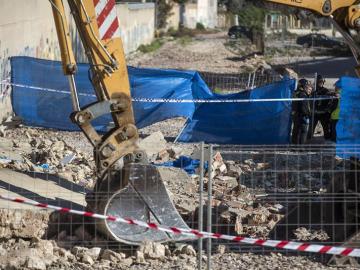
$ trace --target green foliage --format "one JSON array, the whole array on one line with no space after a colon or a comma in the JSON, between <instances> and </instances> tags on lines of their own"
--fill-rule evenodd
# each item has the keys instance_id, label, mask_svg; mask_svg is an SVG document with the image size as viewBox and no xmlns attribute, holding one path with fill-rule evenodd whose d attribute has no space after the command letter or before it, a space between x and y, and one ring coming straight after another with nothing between
<instances>
[{"instance_id":1,"label":"green foliage","mask_svg":"<svg viewBox=\"0 0 360 270\"><path fill-rule=\"evenodd\" d=\"M220 88L215 88L213 91L213 93L218 94L224 94L224 90Z\"/></svg>"},{"instance_id":2,"label":"green foliage","mask_svg":"<svg viewBox=\"0 0 360 270\"><path fill-rule=\"evenodd\" d=\"M190 1L188 0L174 0L172 1L180 5L185 4Z\"/></svg>"},{"instance_id":3,"label":"green foliage","mask_svg":"<svg viewBox=\"0 0 360 270\"><path fill-rule=\"evenodd\" d=\"M218 0L218 5L221 6L225 6L227 10L228 11L234 14L236 14L244 7L246 0Z\"/></svg>"},{"instance_id":4,"label":"green foliage","mask_svg":"<svg viewBox=\"0 0 360 270\"><path fill-rule=\"evenodd\" d=\"M196 34L196 30L183 27L182 27L177 30L176 30L172 28L171 32L169 28L168 34L176 38L187 37L194 37Z\"/></svg>"},{"instance_id":5,"label":"green foliage","mask_svg":"<svg viewBox=\"0 0 360 270\"><path fill-rule=\"evenodd\" d=\"M239 24L239 25L251 28L254 32L255 31L263 32L265 20L266 13L265 9L257 7L256 6L252 4L248 4L238 12Z\"/></svg>"},{"instance_id":6,"label":"green foliage","mask_svg":"<svg viewBox=\"0 0 360 270\"><path fill-rule=\"evenodd\" d=\"M191 43L192 41L192 37L190 36L183 36L179 38L178 37L177 42L183 46L185 46Z\"/></svg>"},{"instance_id":7,"label":"green foliage","mask_svg":"<svg viewBox=\"0 0 360 270\"><path fill-rule=\"evenodd\" d=\"M177 30L173 27L169 27L168 30L167 35L171 36L175 36L177 32Z\"/></svg>"},{"instance_id":8,"label":"green foliage","mask_svg":"<svg viewBox=\"0 0 360 270\"><path fill-rule=\"evenodd\" d=\"M205 30L205 27L202 23L198 22L197 21L196 28L198 30Z\"/></svg>"},{"instance_id":9,"label":"green foliage","mask_svg":"<svg viewBox=\"0 0 360 270\"><path fill-rule=\"evenodd\" d=\"M155 39L151 44L145 45L140 45L138 49L140 52L144 53L148 53L153 52L157 50L163 45L163 41L159 39Z\"/></svg>"},{"instance_id":10,"label":"green foliage","mask_svg":"<svg viewBox=\"0 0 360 270\"><path fill-rule=\"evenodd\" d=\"M156 28L158 29L165 28L167 24L167 20L171 15L171 11L173 7L173 2L165 0L156 0L156 24Z\"/></svg>"}]
</instances>

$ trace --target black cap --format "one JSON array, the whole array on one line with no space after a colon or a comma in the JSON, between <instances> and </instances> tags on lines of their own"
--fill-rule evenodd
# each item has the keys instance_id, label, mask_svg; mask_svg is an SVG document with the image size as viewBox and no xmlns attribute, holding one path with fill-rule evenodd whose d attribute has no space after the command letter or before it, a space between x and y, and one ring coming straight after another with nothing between
<instances>
[{"instance_id":1,"label":"black cap","mask_svg":"<svg viewBox=\"0 0 360 270\"><path fill-rule=\"evenodd\" d=\"M298 86L303 87L303 88L309 84L310 82L307 80L303 78L298 81Z\"/></svg>"},{"instance_id":2,"label":"black cap","mask_svg":"<svg viewBox=\"0 0 360 270\"><path fill-rule=\"evenodd\" d=\"M317 75L317 80L318 84L320 82L325 82L325 80L322 75L318 74L320 75Z\"/></svg>"}]
</instances>

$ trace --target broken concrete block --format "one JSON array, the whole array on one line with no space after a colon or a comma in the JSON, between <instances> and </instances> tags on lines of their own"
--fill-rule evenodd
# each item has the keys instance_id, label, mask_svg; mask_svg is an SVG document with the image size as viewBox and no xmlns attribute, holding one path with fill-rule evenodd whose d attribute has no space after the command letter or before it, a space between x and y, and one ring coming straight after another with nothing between
<instances>
[{"instance_id":1,"label":"broken concrete block","mask_svg":"<svg viewBox=\"0 0 360 270\"><path fill-rule=\"evenodd\" d=\"M157 157L157 161L158 160L162 162L166 162L170 159L170 155L168 151L165 149L163 150L162 150L158 153Z\"/></svg>"},{"instance_id":2,"label":"broken concrete block","mask_svg":"<svg viewBox=\"0 0 360 270\"><path fill-rule=\"evenodd\" d=\"M183 255L194 256L194 257L196 256L196 252L194 248L190 245L182 245L180 246L174 250L174 255Z\"/></svg>"},{"instance_id":3,"label":"broken concrete block","mask_svg":"<svg viewBox=\"0 0 360 270\"><path fill-rule=\"evenodd\" d=\"M86 251L87 256L88 254L95 262L99 257L101 252L101 248L97 247L94 247Z\"/></svg>"},{"instance_id":4,"label":"broken concrete block","mask_svg":"<svg viewBox=\"0 0 360 270\"><path fill-rule=\"evenodd\" d=\"M238 186L238 181L235 177L227 176L220 176L220 175L215 178L218 179L224 183L227 187L231 189Z\"/></svg>"},{"instance_id":5,"label":"broken concrete block","mask_svg":"<svg viewBox=\"0 0 360 270\"><path fill-rule=\"evenodd\" d=\"M144 258L147 259L161 259L165 257L165 246L159 243L150 242L146 241L138 248L138 251L142 252L144 254Z\"/></svg>"},{"instance_id":6,"label":"broken concrete block","mask_svg":"<svg viewBox=\"0 0 360 270\"><path fill-rule=\"evenodd\" d=\"M138 250L137 250L135 254L135 259L136 263L141 264L142 264L146 263L145 256L144 258L144 253Z\"/></svg>"},{"instance_id":7,"label":"broken concrete block","mask_svg":"<svg viewBox=\"0 0 360 270\"><path fill-rule=\"evenodd\" d=\"M109 249L105 249L101 255L101 259L110 261L114 263L116 263L121 261L126 258L125 254L121 253L118 253L113 251Z\"/></svg>"},{"instance_id":8,"label":"broken concrete block","mask_svg":"<svg viewBox=\"0 0 360 270\"><path fill-rule=\"evenodd\" d=\"M168 150L168 151L170 155L170 157L174 159L178 159L183 153L183 149L181 147L173 146Z\"/></svg>"},{"instance_id":9,"label":"broken concrete block","mask_svg":"<svg viewBox=\"0 0 360 270\"><path fill-rule=\"evenodd\" d=\"M37 270L46 270L46 265L42 258L41 258L37 256L30 256L32 257L27 257L25 264L26 269Z\"/></svg>"},{"instance_id":10,"label":"broken concrete block","mask_svg":"<svg viewBox=\"0 0 360 270\"><path fill-rule=\"evenodd\" d=\"M227 162L226 164L227 168L227 176L230 176L238 178L242 174L242 170L241 170L240 166L239 166L234 163L232 164Z\"/></svg>"},{"instance_id":11,"label":"broken concrete block","mask_svg":"<svg viewBox=\"0 0 360 270\"><path fill-rule=\"evenodd\" d=\"M93 259L90 255L86 254L84 254L81 259L82 262L86 264L92 265L94 264L94 260Z\"/></svg>"},{"instance_id":12,"label":"broken concrete block","mask_svg":"<svg viewBox=\"0 0 360 270\"><path fill-rule=\"evenodd\" d=\"M217 246L217 253L222 254L223 254L227 251L227 247L224 245L221 245Z\"/></svg>"},{"instance_id":13,"label":"broken concrete block","mask_svg":"<svg viewBox=\"0 0 360 270\"><path fill-rule=\"evenodd\" d=\"M165 149L166 149L166 142L163 135L160 131L159 131L152 134L144 139L140 141L139 146L142 149L146 152L149 158L150 158L155 155L156 155L161 151Z\"/></svg>"},{"instance_id":14,"label":"broken concrete block","mask_svg":"<svg viewBox=\"0 0 360 270\"><path fill-rule=\"evenodd\" d=\"M0 137L5 137L6 135L6 126L0 125Z\"/></svg>"}]
</instances>

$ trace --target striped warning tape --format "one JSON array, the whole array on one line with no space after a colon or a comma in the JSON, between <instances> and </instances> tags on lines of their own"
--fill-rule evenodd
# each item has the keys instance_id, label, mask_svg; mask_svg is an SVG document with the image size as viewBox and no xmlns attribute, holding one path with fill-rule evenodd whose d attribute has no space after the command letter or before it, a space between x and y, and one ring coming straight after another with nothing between
<instances>
[{"instance_id":1,"label":"striped warning tape","mask_svg":"<svg viewBox=\"0 0 360 270\"><path fill-rule=\"evenodd\" d=\"M319 97L315 98L283 98L261 99L178 99L156 98L132 98L132 102L156 103L248 103L271 102L278 102L301 101L315 101L324 100L339 99L336 97ZM32 89L42 91L50 92L54 92L71 95L69 91L60 90L48 88L43 88L39 87L13 83L7 82L0 82L0 84ZM78 93L79 96L97 97L92 94Z\"/></svg>"},{"instance_id":2,"label":"striped warning tape","mask_svg":"<svg viewBox=\"0 0 360 270\"><path fill-rule=\"evenodd\" d=\"M157 230L173 234L181 234L189 236L193 238L205 238L222 239L236 242L269 247L291 250L326 254L347 256L356 257L360 257L360 249L353 248L329 246L316 244L304 243L290 241L270 240L266 240L250 238L238 236L233 236L216 233L205 232L192 229L183 229L175 227L168 227L159 225L155 223L149 223L129 218L125 218L98 214L90 212L80 211L56 206L23 199L10 197L0 194L0 199L47 209L51 209L63 213L70 213L83 216L115 222L144 227L150 229Z\"/></svg>"}]
</instances>

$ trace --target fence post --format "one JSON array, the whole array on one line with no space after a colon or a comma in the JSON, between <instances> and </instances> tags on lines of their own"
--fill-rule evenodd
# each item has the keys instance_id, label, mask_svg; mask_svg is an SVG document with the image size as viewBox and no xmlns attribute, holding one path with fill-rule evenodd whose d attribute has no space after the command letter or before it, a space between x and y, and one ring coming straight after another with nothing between
<instances>
[{"instance_id":1,"label":"fence post","mask_svg":"<svg viewBox=\"0 0 360 270\"><path fill-rule=\"evenodd\" d=\"M251 80L251 75L253 74L249 73L248 78L247 89L249 89Z\"/></svg>"},{"instance_id":2,"label":"fence post","mask_svg":"<svg viewBox=\"0 0 360 270\"><path fill-rule=\"evenodd\" d=\"M200 164L199 193L199 202L198 223L198 230L201 231L203 230L203 185L204 165L204 142L200 142ZM203 242L202 238L199 238L198 243L198 269L201 270L202 268L202 256Z\"/></svg>"},{"instance_id":3,"label":"fence post","mask_svg":"<svg viewBox=\"0 0 360 270\"><path fill-rule=\"evenodd\" d=\"M212 231L212 170L213 150L213 146L209 144L209 150L208 171L208 189L207 210L207 231L210 232ZM211 238L207 238L207 269L210 270L211 268L211 254L212 250L211 245L212 245L211 240Z\"/></svg>"},{"instance_id":4,"label":"fence post","mask_svg":"<svg viewBox=\"0 0 360 270\"><path fill-rule=\"evenodd\" d=\"M256 74L256 70L253 74L252 84L251 89L254 89Z\"/></svg>"}]
</instances>

